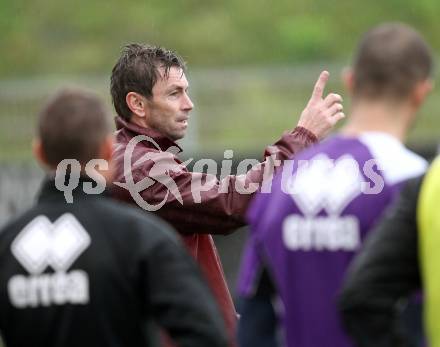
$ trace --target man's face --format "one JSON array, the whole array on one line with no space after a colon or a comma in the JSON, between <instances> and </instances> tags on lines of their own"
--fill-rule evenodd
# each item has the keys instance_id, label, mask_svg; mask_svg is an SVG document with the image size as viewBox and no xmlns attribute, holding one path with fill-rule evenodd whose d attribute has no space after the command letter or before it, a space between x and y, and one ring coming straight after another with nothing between
<instances>
[{"instance_id":1,"label":"man's face","mask_svg":"<svg viewBox=\"0 0 440 347\"><path fill-rule=\"evenodd\" d=\"M185 75L179 67L171 67L169 71L168 77L164 77L164 69L159 67L160 77L152 88L152 98L147 102L146 109L147 113L146 122L148 126L160 132L173 140L177 140L184 137L188 126L189 113L193 108L193 104L187 93L188 89L188 82Z\"/></svg>"}]
</instances>

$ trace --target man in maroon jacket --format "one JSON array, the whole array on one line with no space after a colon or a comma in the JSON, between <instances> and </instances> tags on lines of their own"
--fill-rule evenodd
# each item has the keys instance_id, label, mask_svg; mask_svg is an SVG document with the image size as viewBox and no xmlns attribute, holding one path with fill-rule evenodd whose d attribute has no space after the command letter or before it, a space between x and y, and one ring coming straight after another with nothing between
<instances>
[{"instance_id":1,"label":"man in maroon jacket","mask_svg":"<svg viewBox=\"0 0 440 347\"><path fill-rule=\"evenodd\" d=\"M180 233L190 252L199 263L216 298L230 335L231 346L235 345L236 312L224 276L220 260L210 234L228 234L244 224L243 217L253 193L266 179L270 179L275 167L301 150L313 144L326 135L339 119L344 117L342 110L342 98L336 94L330 94L325 98L321 97L329 75L325 70L319 77L310 100L302 113L297 127L286 133L273 145L266 148L264 161L254 166L244 175L228 176L220 181L213 175L189 171L176 155L182 149L174 142L184 137L193 105L188 95L188 82L185 75L185 64L181 57L171 51L159 47L131 44L126 46L112 71L111 82L111 95L118 116L116 120L117 129L114 157L116 165L116 183L114 194L119 199L135 203L146 210L154 211L174 226Z\"/></svg>"}]
</instances>

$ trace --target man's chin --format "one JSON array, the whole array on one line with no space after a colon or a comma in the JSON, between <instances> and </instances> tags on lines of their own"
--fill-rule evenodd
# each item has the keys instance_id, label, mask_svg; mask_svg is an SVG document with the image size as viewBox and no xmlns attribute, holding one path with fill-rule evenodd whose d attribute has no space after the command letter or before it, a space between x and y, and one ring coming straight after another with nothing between
<instances>
[{"instance_id":1,"label":"man's chin","mask_svg":"<svg viewBox=\"0 0 440 347\"><path fill-rule=\"evenodd\" d=\"M177 141L183 139L185 137L186 133L187 132L177 132L169 136L173 141Z\"/></svg>"}]
</instances>

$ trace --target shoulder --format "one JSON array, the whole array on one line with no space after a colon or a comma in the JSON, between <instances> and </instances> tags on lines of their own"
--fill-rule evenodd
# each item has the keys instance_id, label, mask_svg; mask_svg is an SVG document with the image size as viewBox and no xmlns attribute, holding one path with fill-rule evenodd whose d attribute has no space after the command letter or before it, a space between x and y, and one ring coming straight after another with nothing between
<instances>
[{"instance_id":1,"label":"shoulder","mask_svg":"<svg viewBox=\"0 0 440 347\"><path fill-rule=\"evenodd\" d=\"M35 206L20 214L14 217L5 224L0 230L0 245L9 244L13 239L22 229L26 227L27 224L37 217L42 214L42 210L39 207Z\"/></svg>"},{"instance_id":2,"label":"shoulder","mask_svg":"<svg viewBox=\"0 0 440 347\"><path fill-rule=\"evenodd\" d=\"M107 220L107 222L112 228L108 231L121 235L125 238L131 234L137 238L144 239L148 239L149 243L162 240L163 239L177 239L173 228L166 222L152 213L126 203L118 201L109 197L105 197L93 208Z\"/></svg>"},{"instance_id":3,"label":"shoulder","mask_svg":"<svg viewBox=\"0 0 440 347\"><path fill-rule=\"evenodd\" d=\"M400 142L390 136L378 133L374 133L372 134L367 134L360 137L360 141L366 146L371 153L372 157L376 160L387 184L393 185L421 175L425 172L428 166L428 162L422 157L407 148Z\"/></svg>"},{"instance_id":4,"label":"shoulder","mask_svg":"<svg viewBox=\"0 0 440 347\"><path fill-rule=\"evenodd\" d=\"M280 216L289 212L288 207L294 205L290 195L291 185L295 183L299 183L304 186L309 186L310 184L315 187L322 183L321 180L327 180L328 168L327 161L331 161L338 158L341 154L345 154L347 146L345 145L346 139L337 136L333 136L299 153L288 162L284 162L282 167L275 176L270 187L270 191L262 191L257 194L248 210L247 218L250 223L260 221L268 215L272 218L275 216Z\"/></svg>"}]
</instances>

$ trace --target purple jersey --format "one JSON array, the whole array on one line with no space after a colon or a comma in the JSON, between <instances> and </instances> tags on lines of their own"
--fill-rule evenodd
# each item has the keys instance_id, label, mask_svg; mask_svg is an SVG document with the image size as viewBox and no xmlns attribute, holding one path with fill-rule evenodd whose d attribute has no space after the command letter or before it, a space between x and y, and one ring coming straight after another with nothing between
<instances>
[{"instance_id":1,"label":"purple jersey","mask_svg":"<svg viewBox=\"0 0 440 347\"><path fill-rule=\"evenodd\" d=\"M330 346L347 347L351 345L341 326L337 311L337 294L349 263L360 248L367 234L406 180L422 174L428 165L425 160L407 149L396 139L383 133L372 132L356 137L335 136L297 155L294 161L288 162L273 180L271 193L259 193L253 202L249 211L250 234L243 259L239 283L239 294L244 297L252 296L258 284L263 268L268 270L279 296L281 305L278 314L285 333L285 342L288 347L321 347Z\"/></svg>"}]
</instances>

